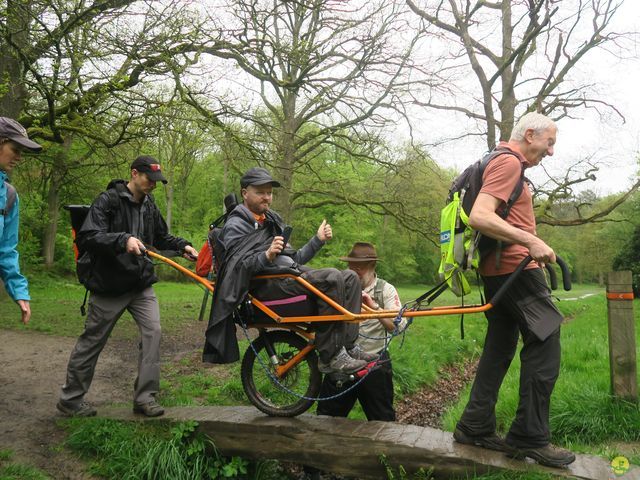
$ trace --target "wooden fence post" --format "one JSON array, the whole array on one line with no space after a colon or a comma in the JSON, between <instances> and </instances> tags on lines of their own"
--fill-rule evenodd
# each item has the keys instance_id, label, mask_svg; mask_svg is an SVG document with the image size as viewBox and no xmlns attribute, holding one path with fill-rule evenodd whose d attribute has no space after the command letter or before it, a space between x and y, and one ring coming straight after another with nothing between
<instances>
[{"instance_id":1,"label":"wooden fence post","mask_svg":"<svg viewBox=\"0 0 640 480\"><path fill-rule=\"evenodd\" d=\"M610 361L611 387L613 395L622 399L637 402L638 398L637 381L636 346L635 327L633 307L632 275L630 271L618 271L608 273L607 293L609 349Z\"/></svg>"}]
</instances>

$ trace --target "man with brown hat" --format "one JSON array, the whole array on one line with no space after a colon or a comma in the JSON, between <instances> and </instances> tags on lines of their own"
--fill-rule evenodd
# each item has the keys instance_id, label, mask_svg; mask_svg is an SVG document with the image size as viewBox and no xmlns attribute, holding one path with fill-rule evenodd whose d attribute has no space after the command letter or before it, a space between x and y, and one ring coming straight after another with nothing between
<instances>
[{"instance_id":1,"label":"man with brown hat","mask_svg":"<svg viewBox=\"0 0 640 480\"><path fill-rule=\"evenodd\" d=\"M20 272L17 249L19 222L19 199L15 188L8 182L8 175L21 160L23 151L40 152L42 147L28 138L25 128L15 120L5 117L0 117L0 277L8 294L17 304L21 312L21 319L24 324L28 323L31 315L30 304L30 298L27 279Z\"/></svg>"},{"instance_id":2,"label":"man with brown hat","mask_svg":"<svg viewBox=\"0 0 640 480\"><path fill-rule=\"evenodd\" d=\"M232 318L235 309L245 297L251 286L251 293L261 300L273 300L309 294L308 290L294 279L285 278L256 282L251 280L254 275L261 273L278 272L284 269L295 272L352 313L361 313L361 297L359 281L355 274L331 268L314 269L304 266L332 236L331 226L324 220L315 234L300 250L285 249L287 240L283 237L287 227L280 216L270 209L274 187L279 187L280 183L273 179L268 171L260 166L248 170L240 180L243 202L230 212L216 245L221 265L214 294L213 307L206 335L207 339L202 360L209 363L228 363L238 360L239 355ZM345 322L317 322L315 343L320 357L319 368L323 373L343 372L350 373L360 370L377 357L366 354L354 345L358 330L357 325ZM321 300L316 300L318 314L328 315L337 313L332 307Z\"/></svg>"},{"instance_id":3,"label":"man with brown hat","mask_svg":"<svg viewBox=\"0 0 640 480\"><path fill-rule=\"evenodd\" d=\"M317 414L343 417L347 417L357 400L361 405L368 420L395 421L395 411L393 407L393 376L391 360L387 348L391 338L390 333L396 329L393 319L387 318L365 320L360 323L357 345L365 352L372 355L380 355L380 366L369 373L365 379L355 388L343 395L331 400L318 402ZM374 244L365 242L356 242L347 256L339 259L348 263L349 269L357 273L361 283L364 303L374 310L399 310L402 306L395 286L376 276L376 265L379 260ZM349 386L338 387L326 376L321 389L320 397L334 396ZM405 322L403 318L398 329L404 328Z\"/></svg>"}]
</instances>

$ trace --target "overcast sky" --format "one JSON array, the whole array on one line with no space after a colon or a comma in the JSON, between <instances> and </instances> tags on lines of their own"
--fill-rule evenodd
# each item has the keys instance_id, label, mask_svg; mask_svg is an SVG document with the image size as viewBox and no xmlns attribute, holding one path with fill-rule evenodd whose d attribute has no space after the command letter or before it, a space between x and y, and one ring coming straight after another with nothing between
<instances>
[{"instance_id":1,"label":"overcast sky","mask_svg":"<svg viewBox=\"0 0 640 480\"><path fill-rule=\"evenodd\" d=\"M570 165L583 158L592 158L600 163L602 167L595 182L588 182L582 185L602 195L623 191L636 181L639 167L637 159L640 149L640 49L636 45L636 50L624 52L634 59L622 61L602 51L592 51L580 62L578 74L587 80L598 83L603 98L615 105L625 118L625 122L610 112L607 118L602 118L595 112L583 112L578 120L563 119L559 123L560 130L554 156L543 161L550 172L560 174ZM416 119L411 123L421 126L413 131L418 139L428 143L441 136L445 136L465 128L473 129L473 124L464 116L424 110L414 112ZM483 138L456 141L428 149L440 164L457 167L458 171L481 156L487 147ZM626 0L613 21L613 31L640 31L640 3L636 0ZM542 172L531 171L529 175L534 182L543 180ZM469 88L478 87L477 82Z\"/></svg>"}]
</instances>

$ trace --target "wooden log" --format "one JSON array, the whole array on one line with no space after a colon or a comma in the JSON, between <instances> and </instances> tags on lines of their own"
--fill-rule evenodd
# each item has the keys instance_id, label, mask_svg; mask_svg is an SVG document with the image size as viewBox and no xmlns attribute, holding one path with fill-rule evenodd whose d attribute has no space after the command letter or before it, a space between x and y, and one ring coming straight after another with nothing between
<instances>
[{"instance_id":1,"label":"wooden log","mask_svg":"<svg viewBox=\"0 0 640 480\"><path fill-rule=\"evenodd\" d=\"M634 402L638 402L637 374L635 324L633 306L632 275L630 271L609 272L607 286L608 326L611 387L612 394L621 399Z\"/></svg>"},{"instance_id":2,"label":"wooden log","mask_svg":"<svg viewBox=\"0 0 640 480\"><path fill-rule=\"evenodd\" d=\"M222 454L253 459L271 459L308 465L330 472L365 479L382 479L387 478L379 456L384 455L388 463L396 469L401 465L410 475L422 468L428 470L432 468L435 478L470 477L489 472L509 471L550 473L560 477L599 480L613 478L624 480L640 478L640 468L634 467L622 476L614 476L607 460L595 456L577 455L576 461L567 468L562 469L543 467L532 462L514 460L499 452L459 444L453 441L451 433L430 428L387 422L368 422L306 414L293 418L268 417L252 407L168 407L165 415L156 419L148 419L131 413L130 407L110 407L99 411L100 416L125 420L152 421L197 421L202 432L209 436Z\"/></svg>"}]
</instances>

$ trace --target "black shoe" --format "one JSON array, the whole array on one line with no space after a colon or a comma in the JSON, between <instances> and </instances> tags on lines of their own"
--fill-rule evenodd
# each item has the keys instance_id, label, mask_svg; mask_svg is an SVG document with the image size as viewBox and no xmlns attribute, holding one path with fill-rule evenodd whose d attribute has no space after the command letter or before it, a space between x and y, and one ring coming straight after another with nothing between
<instances>
[{"instance_id":1,"label":"black shoe","mask_svg":"<svg viewBox=\"0 0 640 480\"><path fill-rule=\"evenodd\" d=\"M92 407L89 403L83 401L79 403L70 402L63 400L59 400L55 407L65 416L70 417L91 417L96 415L97 413L96 409Z\"/></svg>"},{"instance_id":2,"label":"black shoe","mask_svg":"<svg viewBox=\"0 0 640 480\"><path fill-rule=\"evenodd\" d=\"M478 436L467 435L459 429L457 427L452 435L455 441L462 444L475 446L496 451L511 453L513 452L513 448L506 443L503 438L494 433L486 435Z\"/></svg>"},{"instance_id":3,"label":"black shoe","mask_svg":"<svg viewBox=\"0 0 640 480\"><path fill-rule=\"evenodd\" d=\"M543 447L533 448L511 447L513 451L510 455L514 458L523 460L526 456L534 460L539 464L551 467L563 467L568 465L575 461L575 454L568 450L564 449L549 444Z\"/></svg>"},{"instance_id":4,"label":"black shoe","mask_svg":"<svg viewBox=\"0 0 640 480\"><path fill-rule=\"evenodd\" d=\"M157 417L163 415L165 412L162 406L154 399L154 400L145 404L134 404L133 409L133 413L143 414L148 417Z\"/></svg>"}]
</instances>

